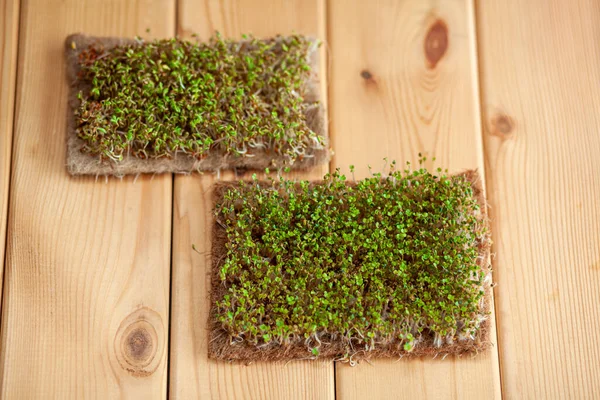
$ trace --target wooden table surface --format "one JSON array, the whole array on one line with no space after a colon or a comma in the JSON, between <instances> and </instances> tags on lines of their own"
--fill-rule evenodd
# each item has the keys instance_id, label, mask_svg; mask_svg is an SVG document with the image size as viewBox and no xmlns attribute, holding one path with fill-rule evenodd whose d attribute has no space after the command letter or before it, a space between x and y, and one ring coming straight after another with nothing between
<instances>
[{"instance_id":1,"label":"wooden table surface","mask_svg":"<svg viewBox=\"0 0 600 400\"><path fill-rule=\"evenodd\" d=\"M0 361L0 386L3 399L127 398L366 399L600 398L600 2L593 0L276 0L0 0L0 259L4 260ZM302 362L275 364L232 365L207 360L208 269L213 175L145 177L120 179L69 178L65 169L66 80L63 53L63 39L72 32L117 36L188 37L195 32L205 39L216 30L238 39L243 32L263 36L300 31L324 39L322 67L334 157L330 165L300 176L315 179L330 169L357 166L357 178L367 174L367 164L381 170L384 156L398 161L417 160L419 151L438 158L436 164L454 171L477 167L484 174L492 221L495 283L494 349L475 357L370 362L353 368L342 363Z\"/></svg>"}]
</instances>

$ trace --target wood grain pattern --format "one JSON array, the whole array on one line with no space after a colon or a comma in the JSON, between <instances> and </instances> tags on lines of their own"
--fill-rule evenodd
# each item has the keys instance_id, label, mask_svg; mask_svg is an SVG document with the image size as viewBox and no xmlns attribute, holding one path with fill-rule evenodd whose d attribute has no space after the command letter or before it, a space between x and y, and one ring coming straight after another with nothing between
<instances>
[{"instance_id":1,"label":"wood grain pattern","mask_svg":"<svg viewBox=\"0 0 600 400\"><path fill-rule=\"evenodd\" d=\"M326 399L334 397L333 364L317 362L295 362L287 364L256 363L248 366L207 360L207 323L209 306L211 229L213 221L211 188L216 179L212 175L199 176L179 176L175 177L173 235L173 277L171 334L170 397L177 399L199 398L290 399L297 398ZM207 38L216 30L229 37L240 38L242 33L253 33L257 38L295 32L313 35L323 38L325 33L324 6L322 0L238 1L203 1L179 0L178 31L181 36L188 36L195 32L202 38ZM323 166L306 173L294 173L295 177L320 178L329 167ZM232 173L221 174L221 179L232 179ZM321 57L321 71L325 70L325 57ZM191 250L194 243L200 254Z\"/></svg>"},{"instance_id":2,"label":"wood grain pattern","mask_svg":"<svg viewBox=\"0 0 600 400\"><path fill-rule=\"evenodd\" d=\"M12 141L13 133L14 109L17 74L17 60L19 13L19 2L14 2L10 0L0 0L0 291L3 286L3 277L7 222Z\"/></svg>"},{"instance_id":3,"label":"wood grain pattern","mask_svg":"<svg viewBox=\"0 0 600 400\"><path fill-rule=\"evenodd\" d=\"M349 165L355 164L357 180L368 174L367 165L371 165L376 173L384 168L384 157L403 163L407 161L416 162L419 153L437 157L436 166L448 167L453 173L467 168L483 168L473 13L472 4L469 0L437 1L406 0L402 1L383 0L371 2L331 0L328 25L331 57L330 100L330 115L335 153L333 165L347 171ZM337 395L339 399L438 398L500 398L500 388L497 349L493 349L474 358L399 360L376 360L354 368L338 363L336 367Z\"/></svg>"},{"instance_id":4,"label":"wood grain pattern","mask_svg":"<svg viewBox=\"0 0 600 400\"><path fill-rule=\"evenodd\" d=\"M162 398L166 396L169 305L169 270L172 182L171 176L116 180L68 177L65 167L65 136L67 89L64 62L64 40L67 34L79 31L97 35L133 36L151 28L154 35L172 36L174 32L174 2L165 0L129 2L85 0L29 0L22 3L17 99L4 298L0 364L2 398Z\"/></svg>"},{"instance_id":5,"label":"wood grain pattern","mask_svg":"<svg viewBox=\"0 0 600 400\"><path fill-rule=\"evenodd\" d=\"M597 398L600 392L600 350L598 343L600 320L600 170L598 159L600 152L600 45L600 3L593 0L565 1L527 1L483 1L477 6L486 163L495 239L498 319L503 391L506 398Z\"/></svg>"}]
</instances>

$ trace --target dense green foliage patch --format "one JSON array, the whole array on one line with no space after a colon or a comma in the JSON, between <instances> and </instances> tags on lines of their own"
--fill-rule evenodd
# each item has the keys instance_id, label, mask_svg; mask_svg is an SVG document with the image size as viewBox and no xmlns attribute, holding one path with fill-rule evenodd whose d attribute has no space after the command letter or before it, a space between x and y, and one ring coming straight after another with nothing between
<instances>
[{"instance_id":1,"label":"dense green foliage patch","mask_svg":"<svg viewBox=\"0 0 600 400\"><path fill-rule=\"evenodd\" d=\"M97 44L81 52L79 58L80 68L79 79L86 87L77 95L82 102L75 113L77 136L85 141L84 151L108 160L119 161L127 155L143 158L169 158L178 153L185 153L202 160L209 151L248 157L265 150L280 155L290 163L306 154L307 148L322 148L324 140L307 126L305 110L316 105L304 102L307 81L310 76L309 54L318 44L300 35L263 40L245 37L242 41L227 40L216 34L208 43L198 43L177 39L157 40L145 43L139 39L134 43L106 50Z\"/></svg>"},{"instance_id":2,"label":"dense green foliage patch","mask_svg":"<svg viewBox=\"0 0 600 400\"><path fill-rule=\"evenodd\" d=\"M322 183L296 182L279 178L264 182L240 182L227 189L215 210L217 223L226 230L226 254L217 272L225 293L216 303L216 317L233 342L243 341L253 345L304 343L313 355L318 355L323 337L333 338L345 342L349 353L361 343L367 350L395 342L410 352L426 332L436 345L474 338L483 318L482 304L484 277L480 250L489 233L471 184L464 175L448 176L439 169L435 175L424 169L396 171L393 165L389 176L383 177L378 173L365 180L350 183L338 172L326 175Z\"/></svg>"}]
</instances>

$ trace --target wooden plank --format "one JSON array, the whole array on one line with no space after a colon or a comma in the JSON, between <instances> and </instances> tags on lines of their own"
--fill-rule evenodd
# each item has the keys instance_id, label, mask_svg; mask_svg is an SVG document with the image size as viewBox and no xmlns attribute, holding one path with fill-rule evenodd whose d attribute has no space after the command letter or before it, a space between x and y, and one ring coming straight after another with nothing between
<instances>
[{"instance_id":1,"label":"wooden plank","mask_svg":"<svg viewBox=\"0 0 600 400\"><path fill-rule=\"evenodd\" d=\"M498 322L503 392L507 398L597 398L600 391L600 349L597 344L600 321L600 170L598 159L600 152L600 64L600 46L600 3L594 0L562 1L481 1L478 16L486 161L495 238Z\"/></svg>"},{"instance_id":2,"label":"wooden plank","mask_svg":"<svg viewBox=\"0 0 600 400\"><path fill-rule=\"evenodd\" d=\"M321 399L334 397L333 365L329 363L294 362L286 365L280 364L257 363L247 366L207 360L207 326L209 303L209 284L211 231L213 222L211 188L216 178L210 175L203 176L179 176L175 177L173 236L173 273L170 375L170 396L177 399L200 398L310 398ZM181 36L188 36L195 32L205 39L217 29L226 36L240 38L242 33L252 33L258 37L265 37L280 33L298 32L325 38L324 4L322 0L236 1L203 1L179 0L178 31ZM307 174L294 174L298 177L320 178L329 169L325 166L315 169ZM232 179L232 174L221 174L221 179ZM194 243L201 254L191 251ZM321 70L325 69L324 56Z\"/></svg>"},{"instance_id":3,"label":"wooden plank","mask_svg":"<svg viewBox=\"0 0 600 400\"><path fill-rule=\"evenodd\" d=\"M132 36L151 28L154 35L172 36L174 32L174 1L26 0L22 5L15 131L1 344L0 373L3 398L162 398L166 396L169 310L170 243L172 176L116 180L68 177L65 167L65 135L67 91L64 57L64 40L67 34L80 31L96 35Z\"/></svg>"},{"instance_id":4,"label":"wooden plank","mask_svg":"<svg viewBox=\"0 0 600 400\"><path fill-rule=\"evenodd\" d=\"M19 2L8 0L0 0L0 104L0 291L2 287L5 255L6 233L8 210L8 203L13 129L15 96L17 72L18 25L19 21Z\"/></svg>"},{"instance_id":5,"label":"wooden plank","mask_svg":"<svg viewBox=\"0 0 600 400\"><path fill-rule=\"evenodd\" d=\"M332 0L328 19L330 49L332 62L330 84L330 115L335 153L333 164L346 172L352 163L356 166L356 179L368 175L368 163L377 172L383 169L385 156L400 163L417 161L419 152L437 157L436 166L448 167L453 173L468 168L483 168L472 1L467 0L439 1L406 0L402 1L386 0L373 2ZM438 398L466 398L487 399L500 398L500 388L497 349L493 349L476 357L406 360L377 360L354 367L338 363L336 367L337 394L339 399Z\"/></svg>"}]
</instances>

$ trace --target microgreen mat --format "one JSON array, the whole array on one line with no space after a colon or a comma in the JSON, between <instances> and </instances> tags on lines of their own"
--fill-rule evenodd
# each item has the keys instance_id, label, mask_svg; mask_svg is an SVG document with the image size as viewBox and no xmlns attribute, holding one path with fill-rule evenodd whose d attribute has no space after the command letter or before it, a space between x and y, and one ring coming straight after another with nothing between
<instances>
[{"instance_id":1,"label":"microgreen mat","mask_svg":"<svg viewBox=\"0 0 600 400\"><path fill-rule=\"evenodd\" d=\"M206 44L178 39L167 39L145 42L138 38L134 42L107 49L100 43L93 44L79 53L79 81L85 89L78 92L80 106L75 110L76 134L84 143L82 151L116 163L128 156L153 159L172 158L179 153L201 160L210 152L239 157L252 157L264 152L281 157L288 165L309 155L307 149L324 147L324 138L313 131L307 123L308 109L318 107L318 101L306 102L305 97L311 72L310 56L319 44L300 35L295 35L264 40L246 36L240 41L225 39L216 33Z\"/></svg>"},{"instance_id":2,"label":"microgreen mat","mask_svg":"<svg viewBox=\"0 0 600 400\"><path fill-rule=\"evenodd\" d=\"M220 345L210 350L216 358L260 358L271 349L276 358L285 358L286 348L301 348L307 358L322 355L347 359L359 353L366 358L370 353L407 354L424 347L457 352L478 340L487 312L484 306L488 267L489 233L476 172L450 176L438 169L433 175L424 168L397 170L393 163L390 173L384 177L379 173L358 182L349 181L338 171L326 175L322 182L292 181L283 178L224 184L218 191L215 211L217 243L224 248L213 248L214 263L213 280L213 340L220 338ZM302 357L297 350L293 357Z\"/></svg>"}]
</instances>

